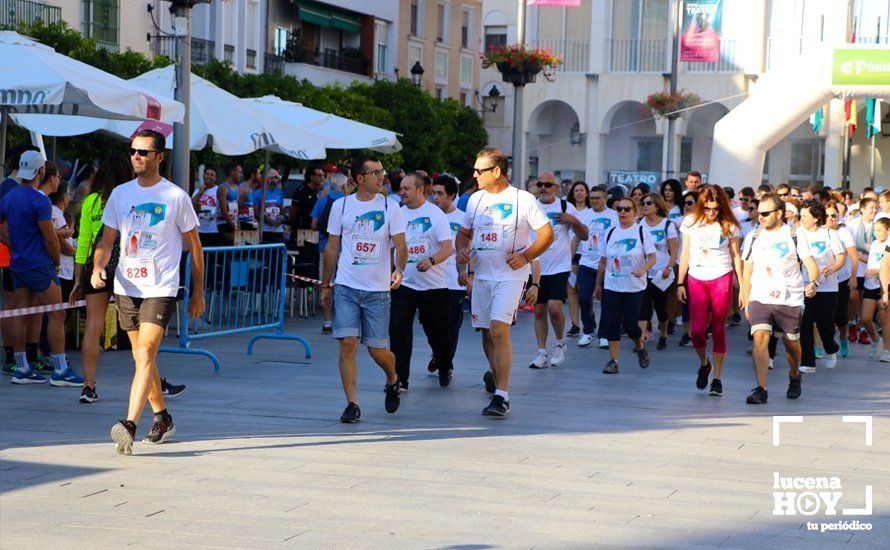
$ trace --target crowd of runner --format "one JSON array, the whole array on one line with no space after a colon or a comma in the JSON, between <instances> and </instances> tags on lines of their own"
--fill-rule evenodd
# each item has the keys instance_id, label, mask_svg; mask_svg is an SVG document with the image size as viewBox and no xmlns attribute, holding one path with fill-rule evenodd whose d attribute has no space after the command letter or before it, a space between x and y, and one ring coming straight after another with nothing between
<instances>
[{"instance_id":1,"label":"crowd of runner","mask_svg":"<svg viewBox=\"0 0 890 550\"><path fill-rule=\"evenodd\" d=\"M17 173L2 183L0 239L12 254L3 273L5 309L87 300L87 321L82 347L83 378L74 371L65 354L64 311L47 312L44 330L50 359L37 354L42 316L3 319L6 372L15 384L49 384L82 387L81 402L94 403L100 331L113 293L120 326L132 344L135 372L127 416L111 429L119 453L130 454L141 411L148 402L155 416L145 443L162 443L176 431L163 399L184 390L159 378L157 353L180 292L183 247L192 251L191 317L204 313L204 246L232 246L237 229L256 224L266 242L294 243L298 231L317 231L320 296L326 317L322 329L339 341L339 370L347 404L340 421L357 422L359 418L356 359L360 344L385 373L385 410L394 414L410 384L414 318L418 318L430 347L428 370L444 388L452 383L456 348L467 304L489 365L482 378L491 399L482 414L503 417L510 411L509 385L513 356L510 331L520 307L531 307L538 350L526 363L533 370L563 366L573 337L578 347L596 346L609 351L602 373L618 375L621 340L629 339L639 368L647 369L670 344L693 348L698 358L695 386L722 397L727 326L749 325L756 384L746 399L751 405L768 402L767 379L781 339L788 365L787 399L801 397L802 374L836 366L859 343L875 361L890 362L890 343L880 339L890 320L887 310L889 281L890 191L865 190L857 197L849 192L766 184L735 191L702 183L700 173L690 172L683 183L667 179L660 187L588 186L584 181L558 181L553 173L541 173L519 190L507 181L508 159L499 149L483 149L475 159L472 184L463 188L454 176L384 169L379 159L366 155L333 170L311 164L287 208L277 171L229 164L220 183L215 169L206 167L192 197L159 174L166 144L162 135L146 130L134 138L128 156L109 156L91 176L91 191L79 197L77 224L72 220L69 195L54 166L37 151L18 151Z\"/></svg>"}]
</instances>

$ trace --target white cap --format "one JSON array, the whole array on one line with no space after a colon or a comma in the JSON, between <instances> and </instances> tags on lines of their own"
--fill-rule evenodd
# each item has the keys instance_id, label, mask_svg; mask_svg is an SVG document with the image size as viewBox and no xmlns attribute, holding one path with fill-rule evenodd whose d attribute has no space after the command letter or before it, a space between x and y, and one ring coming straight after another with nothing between
<instances>
[{"instance_id":1,"label":"white cap","mask_svg":"<svg viewBox=\"0 0 890 550\"><path fill-rule=\"evenodd\" d=\"M18 171L18 177L22 180L33 180L36 176L40 168L45 165L46 159L39 151L30 150L23 153L20 159Z\"/></svg>"}]
</instances>

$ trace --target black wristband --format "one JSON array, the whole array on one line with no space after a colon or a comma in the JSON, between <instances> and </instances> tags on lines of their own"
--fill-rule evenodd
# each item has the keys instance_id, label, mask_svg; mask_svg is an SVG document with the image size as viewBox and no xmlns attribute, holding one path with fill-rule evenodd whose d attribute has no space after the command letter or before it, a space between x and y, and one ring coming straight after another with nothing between
<instances>
[{"instance_id":1,"label":"black wristband","mask_svg":"<svg viewBox=\"0 0 890 550\"><path fill-rule=\"evenodd\" d=\"M540 288L540 284L538 283L533 282L529 284L529 287L533 287L532 286Z\"/></svg>"}]
</instances>

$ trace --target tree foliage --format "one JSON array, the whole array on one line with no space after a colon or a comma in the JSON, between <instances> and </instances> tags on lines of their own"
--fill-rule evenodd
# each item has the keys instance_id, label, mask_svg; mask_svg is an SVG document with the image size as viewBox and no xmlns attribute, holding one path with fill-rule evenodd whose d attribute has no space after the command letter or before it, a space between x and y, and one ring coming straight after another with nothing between
<instances>
[{"instance_id":1,"label":"tree foliage","mask_svg":"<svg viewBox=\"0 0 890 550\"><path fill-rule=\"evenodd\" d=\"M226 63L213 61L204 65L193 65L193 73L240 97L256 97L274 95L282 99L300 103L308 107L397 132L404 149L398 153L383 156L385 166L401 166L407 169L423 169L433 172L450 172L462 178L468 178L476 152L487 144L488 136L477 113L453 100L437 101L404 78L395 82L380 80L369 83L355 83L348 87L340 85L315 86L310 82L275 72L259 74L239 74ZM114 52L97 47L94 40L84 37L65 23L47 25L39 21L19 31L63 54L125 79L131 79L152 69L168 65L171 61L163 55L151 60L141 53L132 51ZM120 142L106 136L90 135L58 140L61 155L71 158L79 158L83 161L100 159L109 152L120 148ZM193 153L193 162L219 165L228 160L208 150ZM329 151L327 162L344 162L357 151ZM273 155L273 164L300 167L302 163L288 157ZM12 143L26 139L25 133L18 129L11 134ZM264 153L258 151L245 159L260 164Z\"/></svg>"}]
</instances>

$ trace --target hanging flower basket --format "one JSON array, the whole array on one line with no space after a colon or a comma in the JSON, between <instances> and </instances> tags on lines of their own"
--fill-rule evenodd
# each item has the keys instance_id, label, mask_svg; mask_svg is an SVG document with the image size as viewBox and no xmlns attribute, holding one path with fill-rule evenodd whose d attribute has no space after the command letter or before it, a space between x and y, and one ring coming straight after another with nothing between
<instances>
[{"instance_id":1,"label":"hanging flower basket","mask_svg":"<svg viewBox=\"0 0 890 550\"><path fill-rule=\"evenodd\" d=\"M683 91L672 93L664 92L658 92L648 96L646 102L647 105L655 116L662 117L669 119L676 119L683 115L684 110L701 103L701 98L696 94Z\"/></svg>"},{"instance_id":2,"label":"hanging flower basket","mask_svg":"<svg viewBox=\"0 0 890 550\"><path fill-rule=\"evenodd\" d=\"M482 55L482 68L488 68L495 65L501 74L503 81L519 86L535 82L537 74L542 73L545 79L552 81L557 67L563 63L562 59L546 50L529 48L525 46L514 45L510 46L493 46Z\"/></svg>"}]
</instances>

